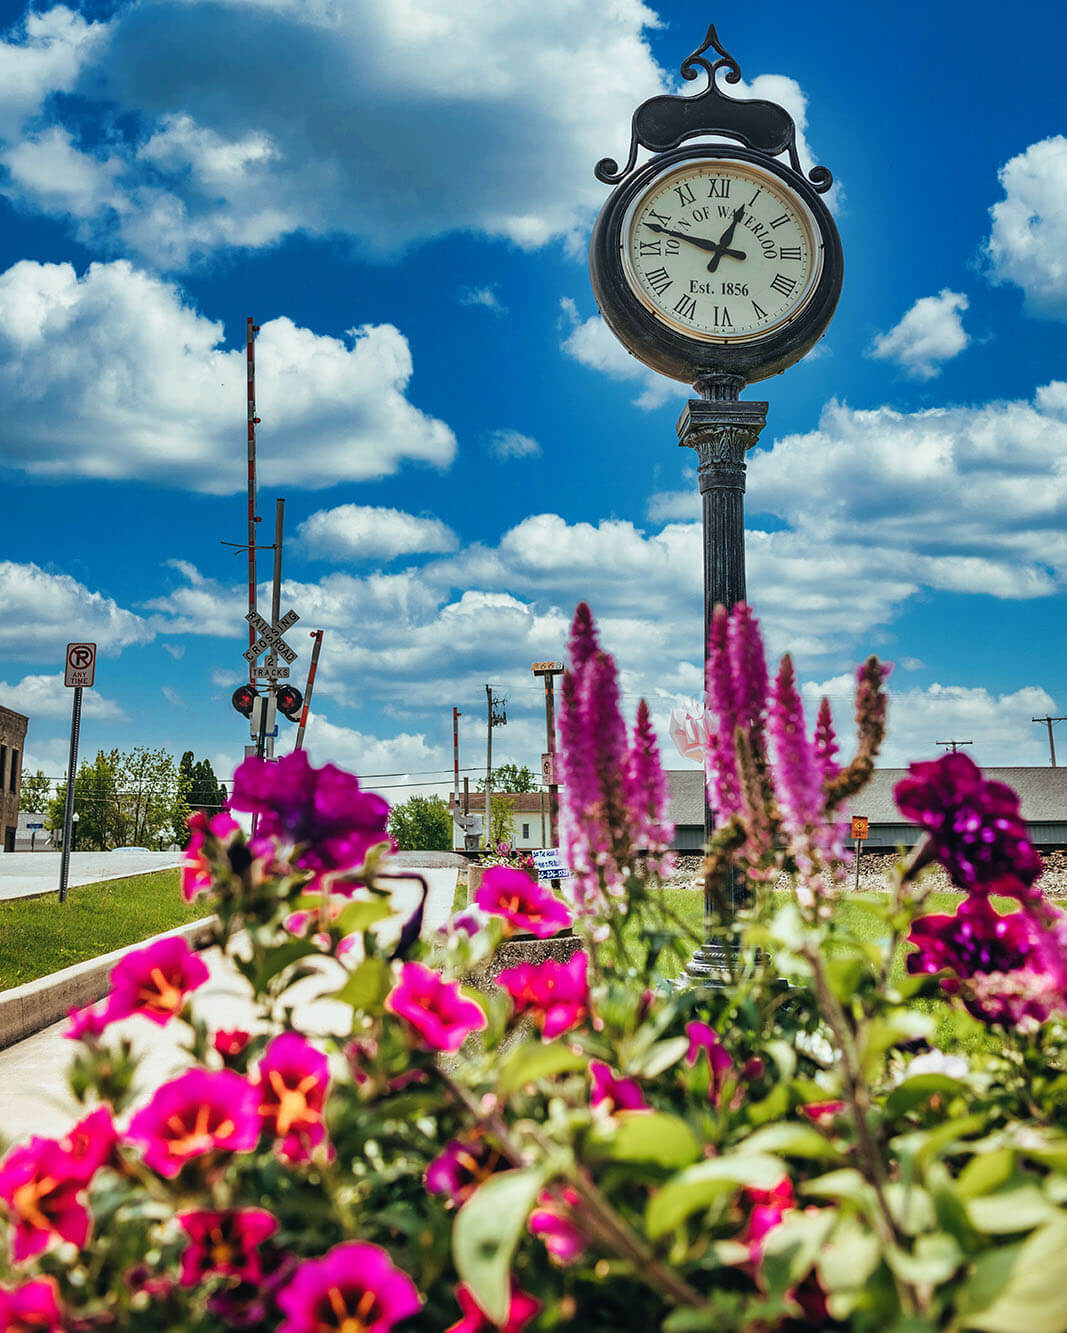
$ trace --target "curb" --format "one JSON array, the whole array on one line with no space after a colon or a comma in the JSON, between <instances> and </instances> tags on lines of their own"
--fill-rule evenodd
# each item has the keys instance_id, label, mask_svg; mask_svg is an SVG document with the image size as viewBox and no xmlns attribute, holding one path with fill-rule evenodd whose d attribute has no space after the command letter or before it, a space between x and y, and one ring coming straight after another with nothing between
<instances>
[{"instance_id":1,"label":"curb","mask_svg":"<svg viewBox=\"0 0 1067 1333\"><path fill-rule=\"evenodd\" d=\"M5 1048L65 1018L71 1008L80 1008L101 998L109 992L111 970L125 954L165 938L180 936L196 949L211 945L216 918L211 916L93 959L88 960L0 993L0 1050Z\"/></svg>"}]
</instances>

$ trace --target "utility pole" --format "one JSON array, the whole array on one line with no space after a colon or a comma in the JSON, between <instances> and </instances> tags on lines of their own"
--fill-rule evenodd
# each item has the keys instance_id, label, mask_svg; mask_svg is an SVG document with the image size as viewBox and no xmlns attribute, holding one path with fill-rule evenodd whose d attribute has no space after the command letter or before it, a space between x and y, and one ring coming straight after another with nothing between
<instances>
[{"instance_id":1,"label":"utility pole","mask_svg":"<svg viewBox=\"0 0 1067 1333\"><path fill-rule=\"evenodd\" d=\"M460 796L459 785L459 741L458 720L462 715L458 709L454 706L452 711L453 715L453 737L454 759L454 797L456 806L458 809Z\"/></svg>"},{"instance_id":2,"label":"utility pole","mask_svg":"<svg viewBox=\"0 0 1067 1333\"><path fill-rule=\"evenodd\" d=\"M1050 749L1050 760L1052 768L1057 766L1054 742L1053 729L1053 725L1060 721L1067 720L1067 717L1060 716L1056 717L1046 715L1042 717L1033 717L1031 722L1038 723L1047 724Z\"/></svg>"},{"instance_id":3,"label":"utility pole","mask_svg":"<svg viewBox=\"0 0 1067 1333\"><path fill-rule=\"evenodd\" d=\"M277 625L280 619L280 608L284 499L277 497L275 532L271 614L272 625ZM267 758L273 760L274 756L274 730L276 715L277 676L278 658L277 652L272 648L268 654L267 663L272 672L268 678L269 692L269 701L267 711Z\"/></svg>"},{"instance_id":4,"label":"utility pole","mask_svg":"<svg viewBox=\"0 0 1067 1333\"><path fill-rule=\"evenodd\" d=\"M966 741L953 739L943 742L937 742L936 745L949 749L954 753L957 751L958 747L963 746L973 745L973 741L968 740Z\"/></svg>"},{"instance_id":5,"label":"utility pole","mask_svg":"<svg viewBox=\"0 0 1067 1333\"><path fill-rule=\"evenodd\" d=\"M256 416L254 338L259 329L251 317L246 317L247 404L248 520L249 594L249 613L256 613L256 523L260 521L256 513L256 445L255 428L260 419ZM255 686L255 660L249 663L249 681ZM249 622L249 648L256 641L256 630Z\"/></svg>"},{"instance_id":6,"label":"utility pole","mask_svg":"<svg viewBox=\"0 0 1067 1333\"><path fill-rule=\"evenodd\" d=\"M506 725L505 700L500 698L494 699L491 685L486 684L487 704L487 772L484 810L485 814L484 828L485 850L488 851L490 846L490 827L492 772L492 731L494 726Z\"/></svg>"},{"instance_id":7,"label":"utility pole","mask_svg":"<svg viewBox=\"0 0 1067 1333\"><path fill-rule=\"evenodd\" d=\"M533 675L544 677L546 717L546 752L542 757L542 779L549 792L549 819L550 847L559 846L558 821L558 787L556 767L556 746L554 716L554 677L563 673L565 664L557 662L536 662L531 667Z\"/></svg>"}]
</instances>

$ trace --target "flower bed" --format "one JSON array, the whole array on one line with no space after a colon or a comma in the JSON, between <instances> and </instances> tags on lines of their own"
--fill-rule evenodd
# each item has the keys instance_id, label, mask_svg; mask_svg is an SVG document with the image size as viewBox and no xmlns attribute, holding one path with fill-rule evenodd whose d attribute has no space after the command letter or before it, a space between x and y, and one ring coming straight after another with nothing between
<instances>
[{"instance_id":1,"label":"flower bed","mask_svg":"<svg viewBox=\"0 0 1067 1333\"><path fill-rule=\"evenodd\" d=\"M847 1329L1015 1331L1067 1329L1067 1302L1057 1263L1067 1236L1064 1015L1067 1004L1067 925L1035 887L1040 869L1011 793L959 755L913 766L899 798L928 836L893 872L886 900L851 904L876 924L860 933L837 908L844 858L834 813L868 777L885 730L885 668L872 658L857 672L857 754L841 764L828 703L809 735L789 658L770 679L755 621L745 607L714 617L709 678L708 776L718 822L704 865L720 897L740 867L754 892L738 919L708 922L735 965L720 987L680 988L661 966L668 941L686 932L662 892L670 841L656 744L643 703L631 732L619 713L615 668L580 606L559 701L566 857L574 872L570 910L512 866L492 867L467 910L432 940L422 939L421 914L394 920L385 804L331 765L315 771L298 752L273 765L250 759L236 773L233 807L259 813L259 836L248 841L230 815L193 816L184 893L209 896L218 936L259 1007L255 1032L214 1031L193 1016L188 1001L204 980L199 959L170 940L126 956L106 1000L72 1015L72 1085L86 1112L66 1137L16 1145L0 1164L0 1206L7 1221L0 1329L278 1330L282 1333L533 1333L570 1327L586 1333ZM310 1040L294 1020L290 988L318 956L339 958L352 1028L342 1041ZM192 1067L138 1098L128 1023L182 1026ZM499 953L519 931L551 944L572 920L581 940L564 957L499 965ZM932 864L942 864L965 896L955 914L924 915ZM910 942L907 976L893 978L890 965L902 939ZM991 892L1013 896L1019 908L1003 917L988 908ZM787 871L799 886L792 900L767 891ZM480 994L461 982L479 969L496 977Z\"/></svg>"}]
</instances>

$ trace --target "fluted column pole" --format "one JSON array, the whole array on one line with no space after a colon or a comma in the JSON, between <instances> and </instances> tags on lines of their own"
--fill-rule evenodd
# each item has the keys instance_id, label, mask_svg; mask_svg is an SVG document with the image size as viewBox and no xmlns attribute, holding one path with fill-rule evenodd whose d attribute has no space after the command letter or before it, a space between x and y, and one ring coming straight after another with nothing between
<instances>
[{"instance_id":1,"label":"fluted column pole","mask_svg":"<svg viewBox=\"0 0 1067 1333\"><path fill-rule=\"evenodd\" d=\"M715 606L721 603L728 608L746 599L744 528L744 499L747 451L754 447L766 422L767 402L740 402L738 395L745 382L738 376L709 376L695 385L703 396L689 401L676 426L680 445L696 451L702 506L704 585L704 619L703 658L706 664L709 635ZM705 943L694 955L686 970L691 979L706 984L720 982L732 973L736 949L710 937L710 930ZM735 875L726 894L728 911L731 921L744 900L744 882ZM705 789L705 843L714 831L714 818ZM712 908L712 885L705 879L705 919L710 920Z\"/></svg>"}]
</instances>

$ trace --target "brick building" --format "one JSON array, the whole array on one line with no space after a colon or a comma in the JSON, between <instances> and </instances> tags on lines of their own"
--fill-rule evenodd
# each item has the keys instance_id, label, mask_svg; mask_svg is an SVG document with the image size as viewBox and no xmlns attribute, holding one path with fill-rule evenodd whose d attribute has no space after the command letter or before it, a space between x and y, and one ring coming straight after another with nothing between
<instances>
[{"instance_id":1,"label":"brick building","mask_svg":"<svg viewBox=\"0 0 1067 1333\"><path fill-rule=\"evenodd\" d=\"M21 776L25 740L29 719L24 715L0 706L0 836L2 849L6 852L14 851L17 827Z\"/></svg>"}]
</instances>

